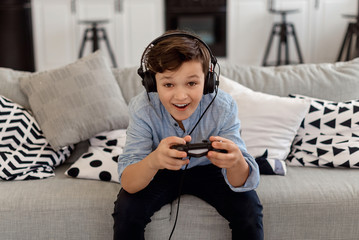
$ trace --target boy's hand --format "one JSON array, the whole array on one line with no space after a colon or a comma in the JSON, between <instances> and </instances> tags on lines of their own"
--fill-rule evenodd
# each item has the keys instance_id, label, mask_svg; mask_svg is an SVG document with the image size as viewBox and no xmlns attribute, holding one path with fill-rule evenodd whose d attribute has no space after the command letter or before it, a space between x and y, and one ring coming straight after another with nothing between
<instances>
[{"instance_id":1,"label":"boy's hand","mask_svg":"<svg viewBox=\"0 0 359 240\"><path fill-rule=\"evenodd\" d=\"M215 165L220 168L224 168L229 169L234 167L237 165L245 163L245 161L240 150L236 144L230 140L217 136L212 136L208 139L212 142L212 146L216 149L228 150L227 151L227 153L222 153L213 151L209 151L207 155L208 159Z\"/></svg>"},{"instance_id":2,"label":"boy's hand","mask_svg":"<svg viewBox=\"0 0 359 240\"><path fill-rule=\"evenodd\" d=\"M157 169L179 170L184 165L189 164L189 159L182 159L187 157L187 152L179 151L175 149L170 149L171 146L179 144L185 144L191 141L191 137L188 135L183 138L176 137L174 136L163 139L160 143L155 151L151 153L153 155L151 163L150 163L152 168Z\"/></svg>"},{"instance_id":3,"label":"boy's hand","mask_svg":"<svg viewBox=\"0 0 359 240\"><path fill-rule=\"evenodd\" d=\"M209 151L207 155L208 159L215 165L220 168L224 168L227 169L227 176L228 180L233 187L239 187L244 185L249 175L249 171L250 167L244 158L241 151L237 145L233 142L227 139L221 137L215 136L217 137L211 136L210 139L214 148L219 149L227 150L227 153L221 153L213 151Z\"/></svg>"}]
</instances>

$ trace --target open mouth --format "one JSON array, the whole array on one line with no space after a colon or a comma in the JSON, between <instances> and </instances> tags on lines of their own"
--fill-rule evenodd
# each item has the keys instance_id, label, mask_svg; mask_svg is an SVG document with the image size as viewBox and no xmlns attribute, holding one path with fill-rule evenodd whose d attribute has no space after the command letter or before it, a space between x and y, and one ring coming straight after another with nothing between
<instances>
[{"instance_id":1,"label":"open mouth","mask_svg":"<svg viewBox=\"0 0 359 240\"><path fill-rule=\"evenodd\" d=\"M190 104L173 104L176 108L183 109L184 109Z\"/></svg>"}]
</instances>

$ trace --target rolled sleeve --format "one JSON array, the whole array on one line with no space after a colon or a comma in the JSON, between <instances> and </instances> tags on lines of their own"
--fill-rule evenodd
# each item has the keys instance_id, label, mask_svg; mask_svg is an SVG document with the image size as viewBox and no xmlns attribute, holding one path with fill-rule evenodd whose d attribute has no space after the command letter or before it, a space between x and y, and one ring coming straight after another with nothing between
<instances>
[{"instance_id":1,"label":"rolled sleeve","mask_svg":"<svg viewBox=\"0 0 359 240\"><path fill-rule=\"evenodd\" d=\"M226 182L233 192L244 192L249 191L254 189L258 186L260 178L258 166L254 161L253 157L249 156L250 157L245 157L246 161L248 164L250 169L250 173L244 185L240 187L235 187L231 185L228 179L227 175L227 171L226 169L222 169L222 173Z\"/></svg>"}]
</instances>

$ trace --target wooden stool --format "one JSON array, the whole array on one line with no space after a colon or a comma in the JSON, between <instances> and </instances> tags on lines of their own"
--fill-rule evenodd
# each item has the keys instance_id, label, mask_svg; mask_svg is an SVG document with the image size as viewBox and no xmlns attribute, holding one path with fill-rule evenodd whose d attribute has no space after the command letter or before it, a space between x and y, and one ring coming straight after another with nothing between
<instances>
[{"instance_id":1,"label":"wooden stool","mask_svg":"<svg viewBox=\"0 0 359 240\"><path fill-rule=\"evenodd\" d=\"M112 61L113 67L117 67L117 64L115 59L114 54L110 46L110 45L105 28L99 28L98 25L100 24L104 24L110 22L107 20L83 20L78 22L81 24L87 24L92 26L87 28L86 28L84 32L83 39L81 45L79 54L79 58L83 57L83 52L85 45L86 41L92 41L92 50L93 52L99 49L99 42L100 40L104 40L105 42Z\"/></svg>"},{"instance_id":2,"label":"wooden stool","mask_svg":"<svg viewBox=\"0 0 359 240\"><path fill-rule=\"evenodd\" d=\"M283 21L274 23L272 29L271 33L266 49L262 65L264 66L268 66L270 65L267 61L273 40L276 35L279 37L279 42L277 56L277 60L275 64L276 66L281 65L287 65L292 63L289 59L289 53L288 36L293 36L297 53L299 59L299 63L303 63L303 60L297 37L295 30L294 24L286 22L286 15L291 13L295 13L299 11L298 9L288 10L276 10L270 9L269 11L274 14L281 14ZM285 48L285 60L281 62L281 54L282 44Z\"/></svg>"}]
</instances>

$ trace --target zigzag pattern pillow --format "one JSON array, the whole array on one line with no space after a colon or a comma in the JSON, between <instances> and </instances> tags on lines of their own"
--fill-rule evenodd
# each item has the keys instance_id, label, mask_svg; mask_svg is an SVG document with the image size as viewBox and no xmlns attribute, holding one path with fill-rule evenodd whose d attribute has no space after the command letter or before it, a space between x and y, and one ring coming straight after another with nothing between
<instances>
[{"instance_id":1,"label":"zigzag pattern pillow","mask_svg":"<svg viewBox=\"0 0 359 240\"><path fill-rule=\"evenodd\" d=\"M311 105L309 110L303 121L293 142L292 150L288 159L289 165L302 166L325 167L334 167L359 168L359 100L355 100L344 102L337 102L329 101L298 95L291 95L291 97L311 100Z\"/></svg>"},{"instance_id":2,"label":"zigzag pattern pillow","mask_svg":"<svg viewBox=\"0 0 359 240\"><path fill-rule=\"evenodd\" d=\"M70 155L72 151L72 146L65 147L58 151L57 152L53 150L44 136L33 116L21 106L2 96L0 96L0 180L18 180L41 179L54 176L54 168L64 162Z\"/></svg>"},{"instance_id":3,"label":"zigzag pattern pillow","mask_svg":"<svg viewBox=\"0 0 359 240\"><path fill-rule=\"evenodd\" d=\"M127 130L123 129L118 130L103 132L97 135L90 139L90 146L88 152L84 153L65 173L66 175L71 177L105 181L110 181L119 183L118 164L118 158L120 154L122 154L126 139L126 131Z\"/></svg>"}]
</instances>

